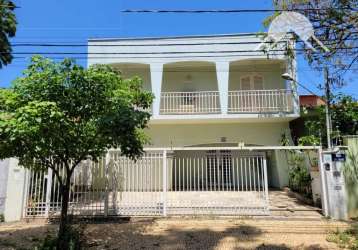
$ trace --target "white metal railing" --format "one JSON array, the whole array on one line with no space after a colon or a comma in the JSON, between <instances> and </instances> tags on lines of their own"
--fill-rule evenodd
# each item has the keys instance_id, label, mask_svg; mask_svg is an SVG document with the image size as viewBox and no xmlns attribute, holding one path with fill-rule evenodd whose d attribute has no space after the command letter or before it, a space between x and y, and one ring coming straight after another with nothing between
<instances>
[{"instance_id":1,"label":"white metal railing","mask_svg":"<svg viewBox=\"0 0 358 250\"><path fill-rule=\"evenodd\" d=\"M219 91L199 91L197 92L161 92L161 99L160 114L207 114L220 113Z\"/></svg>"},{"instance_id":2,"label":"white metal railing","mask_svg":"<svg viewBox=\"0 0 358 250\"><path fill-rule=\"evenodd\" d=\"M266 158L264 153L239 150L201 148L197 150L148 150L143 157L136 161L123 157L118 150L111 150L106 157L96 162L86 161L76 168L72 177L69 199L69 213L77 215L161 215L204 214L239 215L262 215L268 213L268 195ZM62 197L59 191L59 183L50 169L48 172L28 172L25 217L32 217L58 215L60 211ZM64 169L60 167L60 172Z\"/></svg>"},{"instance_id":3,"label":"white metal railing","mask_svg":"<svg viewBox=\"0 0 358 250\"><path fill-rule=\"evenodd\" d=\"M228 98L228 113L254 113L277 112L293 112L293 96L291 90L283 89L278 89L276 90L247 90L233 91L229 91Z\"/></svg>"}]
</instances>

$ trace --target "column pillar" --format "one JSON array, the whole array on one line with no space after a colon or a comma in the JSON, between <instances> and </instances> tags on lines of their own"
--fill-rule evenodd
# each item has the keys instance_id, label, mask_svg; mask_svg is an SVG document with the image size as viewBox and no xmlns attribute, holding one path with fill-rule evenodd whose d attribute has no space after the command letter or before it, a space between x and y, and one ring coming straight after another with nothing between
<instances>
[{"instance_id":1,"label":"column pillar","mask_svg":"<svg viewBox=\"0 0 358 250\"><path fill-rule=\"evenodd\" d=\"M221 112L223 114L227 114L228 110L228 96L229 76L229 67L230 63L228 62L216 62L216 70L218 85L219 94L220 98Z\"/></svg>"},{"instance_id":2,"label":"column pillar","mask_svg":"<svg viewBox=\"0 0 358 250\"><path fill-rule=\"evenodd\" d=\"M152 91L155 97L153 101L153 115L154 117L159 116L160 112L160 108L161 90L162 85L163 69L163 64L161 63L153 63L149 65L151 66L150 67L151 81Z\"/></svg>"}]
</instances>

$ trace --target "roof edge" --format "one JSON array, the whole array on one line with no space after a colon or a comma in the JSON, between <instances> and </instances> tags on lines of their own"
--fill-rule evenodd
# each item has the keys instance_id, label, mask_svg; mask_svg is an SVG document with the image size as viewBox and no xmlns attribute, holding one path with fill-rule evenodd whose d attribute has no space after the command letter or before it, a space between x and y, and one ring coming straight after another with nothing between
<instances>
[{"instance_id":1,"label":"roof edge","mask_svg":"<svg viewBox=\"0 0 358 250\"><path fill-rule=\"evenodd\" d=\"M230 37L251 36L257 36L262 35L267 33L265 32L260 32L252 33L254 32L250 33L239 33L223 34L203 35L193 35L173 36L168 36L148 37L133 37L113 38L90 38L86 41L92 42L90 41L117 41L136 40L163 40L168 39L189 38L201 38L222 37Z\"/></svg>"}]
</instances>

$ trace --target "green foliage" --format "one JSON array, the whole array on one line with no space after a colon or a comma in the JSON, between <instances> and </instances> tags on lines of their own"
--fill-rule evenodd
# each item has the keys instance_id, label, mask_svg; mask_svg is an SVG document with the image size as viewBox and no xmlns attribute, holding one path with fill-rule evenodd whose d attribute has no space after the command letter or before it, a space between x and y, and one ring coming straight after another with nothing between
<instances>
[{"instance_id":1,"label":"green foliage","mask_svg":"<svg viewBox=\"0 0 358 250\"><path fill-rule=\"evenodd\" d=\"M304 159L304 155L295 153L296 154L291 154L290 164L289 177L289 186L292 190L305 195L306 196L311 198L312 197L312 193L311 186L312 179L309 172L307 167L303 164Z\"/></svg>"},{"instance_id":2,"label":"green foliage","mask_svg":"<svg viewBox=\"0 0 358 250\"><path fill-rule=\"evenodd\" d=\"M342 94L338 94L333 101L333 104L331 108L331 117L334 128L339 131L341 135L354 135L358 134L358 103L356 99L351 96Z\"/></svg>"},{"instance_id":3,"label":"green foliage","mask_svg":"<svg viewBox=\"0 0 358 250\"><path fill-rule=\"evenodd\" d=\"M334 232L332 232L328 235L326 239L327 241L336 243L340 248L345 249L358 250L358 224L353 224L349 229L342 231L338 230L338 229Z\"/></svg>"},{"instance_id":4,"label":"green foliage","mask_svg":"<svg viewBox=\"0 0 358 250\"><path fill-rule=\"evenodd\" d=\"M315 36L329 49L328 53L322 51L319 46L316 46L319 51L318 53L307 48L305 44L299 44L304 50L304 54L310 65L319 71L322 71L323 66L329 67L331 73L330 80L330 85L340 86L344 85L345 75L350 69L357 70L351 67L358 61L358 25L357 27L358 17L357 13L358 5L358 1L354 0L332 0L320 1L298 0L273 0L273 5L277 11L263 21L265 28L270 24L274 17L280 13L280 10L293 10L302 14L308 18L312 24L315 32ZM315 45L314 41L311 42Z\"/></svg>"},{"instance_id":5,"label":"green foliage","mask_svg":"<svg viewBox=\"0 0 358 250\"><path fill-rule=\"evenodd\" d=\"M125 80L115 71L108 66L100 65L93 66L86 70L69 60L58 63L39 57L33 57L32 62L22 76L15 81L12 88L0 90L0 108L2 112L0 116L0 158L18 157L21 164L27 167L36 167L41 168L49 165L48 158L52 159L53 163L63 164L76 163L89 155L95 160L102 156L108 148L120 148L123 154L134 158L142 154L143 136L142 130L146 127L150 117L149 112L141 111L149 108L153 98L152 94L141 90L141 81L137 78ZM35 158L37 164L32 164Z\"/></svg>"},{"instance_id":6,"label":"green foliage","mask_svg":"<svg viewBox=\"0 0 358 250\"><path fill-rule=\"evenodd\" d=\"M15 5L12 1L8 0L0 0L0 52L1 50L0 57L0 69L4 65L8 64L12 61L12 57L13 58L11 54L12 50L11 45L9 39L10 37L14 37L16 32L16 27L17 23L15 13L14 14Z\"/></svg>"},{"instance_id":7,"label":"green foliage","mask_svg":"<svg viewBox=\"0 0 358 250\"><path fill-rule=\"evenodd\" d=\"M344 175L348 184L354 184L358 182L358 161L357 148L355 151L353 147L346 151L346 158L347 158L343 168Z\"/></svg>"},{"instance_id":8,"label":"green foliage","mask_svg":"<svg viewBox=\"0 0 358 250\"><path fill-rule=\"evenodd\" d=\"M143 152L143 146L147 139L142 130L147 127L151 115L146 111L151 105L153 97L151 93L142 90L142 81L138 78L123 80L120 75L109 66L103 65L95 65L86 69L67 59L58 63L45 58L36 56L20 78L16 79L11 88L0 91L0 159L15 157L19 159L19 163L25 167L37 170L45 170L51 167L59 181L62 198L62 206L58 248L67 248L67 242L63 236L66 230L68 201L71 175L78 164L89 157L95 161L101 157L111 148L119 148L122 154L133 159L138 158ZM60 174L60 166L64 166L64 174Z\"/></svg>"},{"instance_id":9,"label":"green foliage","mask_svg":"<svg viewBox=\"0 0 358 250\"><path fill-rule=\"evenodd\" d=\"M5 220L4 215L2 214L0 214L0 222L4 222Z\"/></svg>"},{"instance_id":10,"label":"green foliage","mask_svg":"<svg viewBox=\"0 0 358 250\"><path fill-rule=\"evenodd\" d=\"M309 136L304 136L300 138L299 137L298 144L301 146L308 146L313 145L315 146L320 144L320 140L317 136L313 135L307 135Z\"/></svg>"},{"instance_id":11,"label":"green foliage","mask_svg":"<svg viewBox=\"0 0 358 250\"><path fill-rule=\"evenodd\" d=\"M344 135L353 135L358 134L358 104L357 100L350 96L342 94L337 94L334 98L332 103L331 110L331 115L332 125L333 129L331 137L337 142L341 139L340 137ZM299 144L304 145L319 145L321 140L324 144L326 141L326 126L325 109L323 105L318 107L311 108L307 111L303 111L301 115L304 120L305 118L305 124L307 135L301 136L299 140Z\"/></svg>"}]
</instances>

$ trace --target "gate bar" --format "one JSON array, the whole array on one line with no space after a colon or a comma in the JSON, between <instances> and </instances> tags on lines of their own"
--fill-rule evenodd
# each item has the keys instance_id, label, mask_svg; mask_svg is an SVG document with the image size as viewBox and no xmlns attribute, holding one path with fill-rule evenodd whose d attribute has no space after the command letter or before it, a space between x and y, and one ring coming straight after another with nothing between
<instances>
[{"instance_id":1,"label":"gate bar","mask_svg":"<svg viewBox=\"0 0 358 250\"><path fill-rule=\"evenodd\" d=\"M167 216L167 195L166 197L167 189L167 152L165 149L163 152L163 171L162 175L163 181L163 190L162 194L163 200L163 216Z\"/></svg>"}]
</instances>

